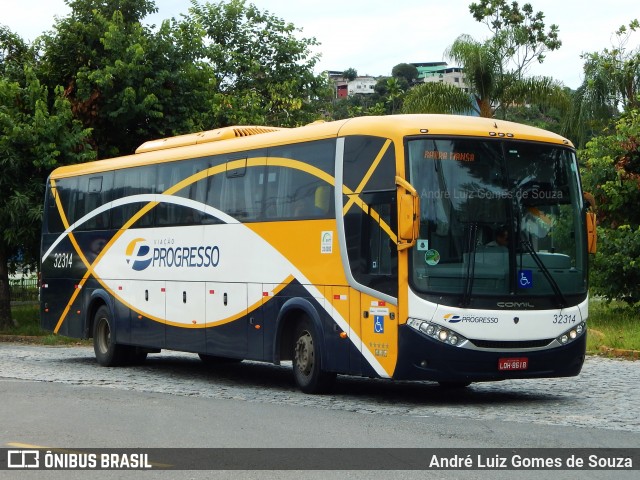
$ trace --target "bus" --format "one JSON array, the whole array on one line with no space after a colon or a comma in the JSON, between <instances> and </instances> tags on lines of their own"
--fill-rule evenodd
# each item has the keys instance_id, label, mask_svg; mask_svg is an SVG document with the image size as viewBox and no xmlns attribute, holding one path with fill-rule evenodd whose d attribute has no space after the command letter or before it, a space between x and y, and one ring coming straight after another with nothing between
<instances>
[{"instance_id":1,"label":"bus","mask_svg":"<svg viewBox=\"0 0 640 480\"><path fill-rule=\"evenodd\" d=\"M396 115L321 122L295 128L237 126L149 141L127 156L56 168L48 179L44 206L41 263L41 327L74 338L92 338L97 362L102 366L132 365L163 349L192 352L208 363L251 361L291 362L295 384L307 394L328 390L338 374L390 379L432 381L448 387L462 387L474 382L578 375L584 362L588 308L588 253L595 248L594 219L581 188L575 150L569 140L544 130L500 120L448 115Z\"/></svg>"}]
</instances>

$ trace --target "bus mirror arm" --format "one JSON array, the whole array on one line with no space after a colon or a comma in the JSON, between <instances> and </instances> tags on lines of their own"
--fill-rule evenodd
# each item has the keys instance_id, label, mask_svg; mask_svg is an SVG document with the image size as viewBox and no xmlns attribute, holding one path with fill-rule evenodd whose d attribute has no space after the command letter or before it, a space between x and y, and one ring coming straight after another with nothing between
<instances>
[{"instance_id":1,"label":"bus mirror arm","mask_svg":"<svg viewBox=\"0 0 640 480\"><path fill-rule=\"evenodd\" d=\"M399 188L398 193L398 250L403 250L412 247L415 243L418 237L420 217L420 199L418 194L414 187L403 178L396 176L395 179L396 184Z\"/></svg>"}]
</instances>

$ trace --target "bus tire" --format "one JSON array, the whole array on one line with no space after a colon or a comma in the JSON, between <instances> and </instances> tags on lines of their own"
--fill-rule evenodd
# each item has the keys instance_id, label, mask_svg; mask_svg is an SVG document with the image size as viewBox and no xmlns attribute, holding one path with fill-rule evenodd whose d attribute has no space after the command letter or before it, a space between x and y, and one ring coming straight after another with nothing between
<instances>
[{"instance_id":1,"label":"bus tire","mask_svg":"<svg viewBox=\"0 0 640 480\"><path fill-rule=\"evenodd\" d=\"M292 353L293 372L295 381L300 390L306 393L322 393L328 391L333 385L336 377L335 373L322 371L321 367L320 356L320 342L312 323L308 318L305 318L297 324L293 338Z\"/></svg>"},{"instance_id":2,"label":"bus tire","mask_svg":"<svg viewBox=\"0 0 640 480\"><path fill-rule=\"evenodd\" d=\"M103 366L109 367L121 365L129 359L128 352L125 346L116 344L115 341L113 322L109 309L104 305L99 307L95 315L93 325L93 338L94 350L97 362Z\"/></svg>"}]
</instances>

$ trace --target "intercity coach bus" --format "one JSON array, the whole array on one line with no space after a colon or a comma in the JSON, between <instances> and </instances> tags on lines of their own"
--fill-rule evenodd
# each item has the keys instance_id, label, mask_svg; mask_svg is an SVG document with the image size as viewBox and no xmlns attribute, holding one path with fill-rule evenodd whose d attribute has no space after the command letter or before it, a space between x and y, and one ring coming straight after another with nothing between
<instances>
[{"instance_id":1,"label":"intercity coach bus","mask_svg":"<svg viewBox=\"0 0 640 480\"><path fill-rule=\"evenodd\" d=\"M196 353L207 363L250 360L275 363L291 360L295 382L303 392L326 391L338 374L434 381L444 386L465 386L477 381L578 375L584 360L586 340L588 251L594 248L593 217L582 195L574 146L567 140L550 132L501 120L445 115L399 115L320 122L297 128L238 126L146 142L133 155L58 168L48 178L42 239L41 322L44 329L70 337L92 338L97 362L104 366L135 364L163 348Z\"/></svg>"}]
</instances>

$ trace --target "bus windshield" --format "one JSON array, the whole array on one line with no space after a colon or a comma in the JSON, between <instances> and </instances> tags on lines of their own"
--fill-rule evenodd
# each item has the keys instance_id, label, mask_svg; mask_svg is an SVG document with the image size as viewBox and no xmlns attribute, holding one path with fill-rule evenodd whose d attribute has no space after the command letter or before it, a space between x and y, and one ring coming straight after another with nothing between
<instances>
[{"instance_id":1,"label":"bus windshield","mask_svg":"<svg viewBox=\"0 0 640 480\"><path fill-rule=\"evenodd\" d=\"M510 140L442 139L409 139L407 146L411 182L421 196L420 236L411 253L412 285L419 293L453 295L459 305L468 305L472 298L483 296L503 297L551 297L557 306L565 306L565 295L586 294L586 259L583 230L582 208L575 155L571 149L554 145Z\"/></svg>"}]
</instances>

